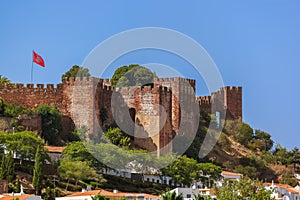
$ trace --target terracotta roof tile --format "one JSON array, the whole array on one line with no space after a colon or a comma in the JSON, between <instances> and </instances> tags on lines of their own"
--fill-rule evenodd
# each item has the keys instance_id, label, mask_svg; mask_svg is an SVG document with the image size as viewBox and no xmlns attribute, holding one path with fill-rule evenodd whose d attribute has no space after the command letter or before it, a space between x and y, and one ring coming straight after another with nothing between
<instances>
[{"instance_id":1,"label":"terracotta roof tile","mask_svg":"<svg viewBox=\"0 0 300 200\"><path fill-rule=\"evenodd\" d=\"M14 197L9 195L4 195L4 196L0 198L0 200L10 200L18 198L20 200L25 200L25 199L30 197L35 195L29 194L24 194L22 195L15 195Z\"/></svg>"},{"instance_id":2,"label":"terracotta roof tile","mask_svg":"<svg viewBox=\"0 0 300 200\"><path fill-rule=\"evenodd\" d=\"M143 194L145 198L160 199L160 197L155 195L148 194L142 193L138 193L124 192L120 192L114 193L109 191L103 190L91 190L93 191L79 192L73 193L69 195L65 196L66 197L86 196L90 196L100 194L103 196L112 197L125 197L126 195L130 195L137 196L139 194Z\"/></svg>"},{"instance_id":3,"label":"terracotta roof tile","mask_svg":"<svg viewBox=\"0 0 300 200\"><path fill-rule=\"evenodd\" d=\"M51 153L62 153L64 147L50 146L45 146L46 149Z\"/></svg>"},{"instance_id":4,"label":"terracotta roof tile","mask_svg":"<svg viewBox=\"0 0 300 200\"><path fill-rule=\"evenodd\" d=\"M223 175L236 176L242 176L242 174L238 173L231 172L227 171L222 171L221 175L222 174Z\"/></svg>"}]
</instances>

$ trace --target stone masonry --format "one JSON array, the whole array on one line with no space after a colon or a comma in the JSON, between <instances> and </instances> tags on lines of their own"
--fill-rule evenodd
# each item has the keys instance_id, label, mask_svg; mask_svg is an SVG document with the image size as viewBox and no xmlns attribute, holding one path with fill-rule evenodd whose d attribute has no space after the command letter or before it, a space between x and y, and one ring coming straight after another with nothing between
<instances>
[{"instance_id":1,"label":"stone masonry","mask_svg":"<svg viewBox=\"0 0 300 200\"><path fill-rule=\"evenodd\" d=\"M4 99L7 103L15 102L26 106L33 109L43 104L55 106L59 109L63 116L62 124L65 132L71 131L76 126L86 125L89 129L89 133L99 133L99 135L113 125L117 125L125 132L133 138L135 144L147 150L161 154L160 150L168 151L172 150L172 139L175 135L180 134L184 135L195 131L198 126L198 122L199 112L203 111L213 114L219 112L224 115L228 119L238 119L242 120L242 87L224 87L208 96L202 96L196 97L195 92L195 80L180 78L156 78L151 86L114 88L110 87L109 79L100 79L92 77L83 77L85 78L68 79L64 79L62 83L55 86L52 84L37 84L35 88L33 84L16 84L0 85L0 98Z\"/></svg>"}]
</instances>

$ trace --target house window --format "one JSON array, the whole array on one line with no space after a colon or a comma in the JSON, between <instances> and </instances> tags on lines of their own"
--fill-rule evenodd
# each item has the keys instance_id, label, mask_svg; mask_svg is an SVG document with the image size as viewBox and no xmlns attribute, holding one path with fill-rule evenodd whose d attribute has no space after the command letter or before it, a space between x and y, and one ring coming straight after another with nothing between
<instances>
[{"instance_id":1,"label":"house window","mask_svg":"<svg viewBox=\"0 0 300 200\"><path fill-rule=\"evenodd\" d=\"M153 180L152 178L152 182L155 182L154 178Z\"/></svg>"},{"instance_id":2,"label":"house window","mask_svg":"<svg viewBox=\"0 0 300 200\"><path fill-rule=\"evenodd\" d=\"M191 194L187 194L187 198L191 198Z\"/></svg>"},{"instance_id":3,"label":"house window","mask_svg":"<svg viewBox=\"0 0 300 200\"><path fill-rule=\"evenodd\" d=\"M157 183L159 183L159 180L157 180Z\"/></svg>"},{"instance_id":4,"label":"house window","mask_svg":"<svg viewBox=\"0 0 300 200\"><path fill-rule=\"evenodd\" d=\"M150 180L148 177L147 179L148 183Z\"/></svg>"}]
</instances>

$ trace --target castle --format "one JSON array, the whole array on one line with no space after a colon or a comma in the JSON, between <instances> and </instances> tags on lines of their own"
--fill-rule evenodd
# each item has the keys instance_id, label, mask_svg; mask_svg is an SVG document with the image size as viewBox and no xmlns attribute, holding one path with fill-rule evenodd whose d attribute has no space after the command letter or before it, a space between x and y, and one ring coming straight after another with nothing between
<instances>
[{"instance_id":1,"label":"castle","mask_svg":"<svg viewBox=\"0 0 300 200\"><path fill-rule=\"evenodd\" d=\"M110 87L110 79L100 79L92 77L85 77L81 78L65 78L62 83L55 86L52 84L37 84L35 88L33 84L14 84L0 85L0 98L2 98L8 103L16 102L32 109L44 104L55 106L59 109L63 116L62 121L63 127L63 131L67 132L72 130L76 126L86 125L89 129L89 133L100 133L112 125L116 125L134 138L134 143L139 146L150 151L158 151L167 146L168 151L172 149L172 138L177 134L186 135L195 132L198 127L199 117L199 112L203 111L214 114L218 112L219 114L227 119L242 119L242 87L224 87L213 93L209 96L195 96L195 80L182 78L155 78L152 85L141 87L128 87L116 88Z\"/></svg>"}]
</instances>

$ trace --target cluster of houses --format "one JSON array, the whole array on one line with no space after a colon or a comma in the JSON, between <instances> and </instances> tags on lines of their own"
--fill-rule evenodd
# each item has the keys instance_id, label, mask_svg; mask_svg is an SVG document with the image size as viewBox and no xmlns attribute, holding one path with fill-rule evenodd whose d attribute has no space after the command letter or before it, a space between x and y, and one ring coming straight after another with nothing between
<instances>
[{"instance_id":1,"label":"cluster of houses","mask_svg":"<svg viewBox=\"0 0 300 200\"><path fill-rule=\"evenodd\" d=\"M150 194L129 192L121 192L116 189L112 191L102 190L96 190L84 189L80 192L75 192L63 197L56 197L55 200L92 200L92 196L93 197L99 194L107 197L111 200L118 200L122 199L131 200L160 200L163 198L160 196ZM277 200L300 200L300 186L295 187L295 188L286 184L277 184L273 182L271 183L264 183L265 188L272 191L271 197ZM174 192L178 195L181 194L184 200L191 200L197 195L209 196L213 199L216 199L215 193L213 188L203 183L195 182L192 186L187 188L181 187L177 187L169 192ZM42 200L42 198L33 194L25 194L21 189L21 193L9 194L4 194L0 195L0 200L10 200L14 199L25 200ZM222 179L214 183L218 186L221 186L223 181L226 180L238 181L242 178L242 174L226 171L221 171Z\"/></svg>"},{"instance_id":2,"label":"cluster of houses","mask_svg":"<svg viewBox=\"0 0 300 200\"><path fill-rule=\"evenodd\" d=\"M158 175L151 173L146 173L142 175L136 172L132 171L128 169L120 169L116 170L108 169L104 169L103 174L128 178L133 179L138 179L144 182L151 182L155 183L166 184L176 188L169 192L174 192L178 195L181 194L184 200L191 200L197 195L209 196L213 199L216 199L215 192L212 186L210 181L204 182L194 182L191 187L181 187L173 182L171 177ZM59 200L92 200L92 197L98 194L108 197L111 200L127 199L128 200L161 200L163 197L150 194L141 193L121 192L115 189L112 192L104 190L91 190L89 187L86 191L84 188L81 192L75 192L63 197L58 197L54 199ZM278 184L273 182L271 183L264 183L265 188L272 191L271 197L277 200L300 200L300 186L294 187L290 186L286 184ZM0 187L0 200L10 200L14 199L25 200L42 200L42 198L33 194L25 194L21 185L21 193L9 193L11 194L1 192L4 190ZM226 180L239 181L243 175L239 173L237 173L226 171L222 171L221 175L222 179L214 182L217 187L222 186L223 181ZM56 162L61 158L63 147L57 147L45 146L48 150L51 160L52 164ZM300 181L300 175L295 173L295 177ZM0 184L2 186L4 184Z\"/></svg>"}]
</instances>

